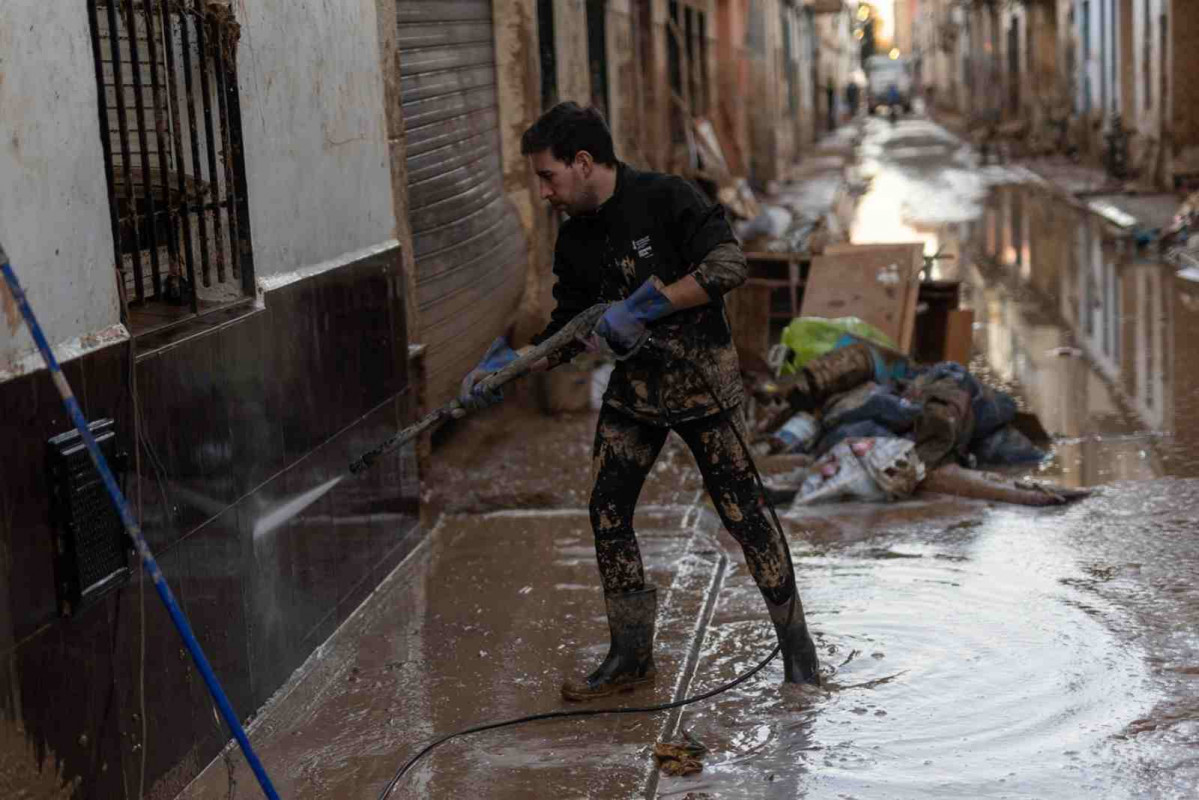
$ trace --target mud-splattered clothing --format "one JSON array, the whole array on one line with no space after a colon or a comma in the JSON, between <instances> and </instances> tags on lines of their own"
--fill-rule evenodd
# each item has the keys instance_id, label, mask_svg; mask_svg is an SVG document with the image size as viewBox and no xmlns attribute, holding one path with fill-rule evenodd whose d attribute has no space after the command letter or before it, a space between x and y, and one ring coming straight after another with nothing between
<instances>
[{"instance_id":1,"label":"mud-splattered clothing","mask_svg":"<svg viewBox=\"0 0 1199 800\"><path fill-rule=\"evenodd\" d=\"M595 537L598 564L606 595L640 590L645 584L642 560L633 527L634 510L643 485L668 436L670 428L646 423L605 405L598 422L593 453L594 485L590 503L590 515ZM794 589L794 572L780 534L764 511L749 459L731 425L740 425L743 439L747 436L737 408L726 414L721 413L673 426L694 455L706 487L726 528L742 547L749 570L764 595L775 605L788 601Z\"/></svg>"},{"instance_id":2,"label":"mud-splattered clothing","mask_svg":"<svg viewBox=\"0 0 1199 800\"><path fill-rule=\"evenodd\" d=\"M721 297L746 280L746 262L721 207L709 204L698 191L680 177L637 171L623 164L618 166L616 192L595 213L573 217L564 224L557 239L554 264L556 305L547 328L532 341L537 344L555 333L577 314L598 302L623 300L654 275L667 286L691 274L713 302L675 313L651 325L652 338L668 346L669 354L649 347L615 367L605 397L605 403L652 424L662 425L704 417L741 403L742 388L737 357ZM583 351L582 345L560 352L550 366L567 362ZM719 403L696 371L700 369L718 394Z\"/></svg>"}]
</instances>

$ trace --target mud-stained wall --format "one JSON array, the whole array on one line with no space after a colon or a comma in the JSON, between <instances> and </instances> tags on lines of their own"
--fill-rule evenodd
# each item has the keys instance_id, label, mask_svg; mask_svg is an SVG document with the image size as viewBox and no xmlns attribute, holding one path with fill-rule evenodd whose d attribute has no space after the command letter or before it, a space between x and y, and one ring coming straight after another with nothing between
<instances>
[{"instance_id":1,"label":"mud-stained wall","mask_svg":"<svg viewBox=\"0 0 1199 800\"><path fill-rule=\"evenodd\" d=\"M1000 54L999 60L1001 83L1001 93L1005 118L1018 119L1030 108L1030 93L1027 44L1028 40L1028 14L1021 6L1004 9L1001 19ZM1015 40L1013 43L1011 32L1015 28ZM1015 69L1013 73L1013 58Z\"/></svg>"},{"instance_id":2,"label":"mud-stained wall","mask_svg":"<svg viewBox=\"0 0 1199 800\"><path fill-rule=\"evenodd\" d=\"M1199 3L1173 0L1169 24L1172 31L1169 57L1171 80L1166 90L1172 94L1171 102L1173 107L1171 136L1173 144L1173 173L1194 176L1199 174L1199 82L1195 79L1199 66Z\"/></svg>"},{"instance_id":3,"label":"mud-stained wall","mask_svg":"<svg viewBox=\"0 0 1199 800\"><path fill-rule=\"evenodd\" d=\"M815 24L813 15L800 11L796 15L798 21L800 61L799 66L799 111L798 130L799 140L797 144L802 156L803 149L814 142L817 136L816 123L816 110L814 96L815 82L818 77L816 68L816 51Z\"/></svg>"},{"instance_id":4,"label":"mud-stained wall","mask_svg":"<svg viewBox=\"0 0 1199 800\"><path fill-rule=\"evenodd\" d=\"M643 51L644 107L642 122L645 139L641 147L650 168L660 171L668 169L671 146L668 114L672 104L668 74L667 47L665 24L668 12L668 0L639 0L636 16L639 40Z\"/></svg>"},{"instance_id":5,"label":"mud-stained wall","mask_svg":"<svg viewBox=\"0 0 1199 800\"><path fill-rule=\"evenodd\" d=\"M749 160L751 177L758 183L781 178L783 153L780 146L779 133L782 115L783 81L781 73L781 49L780 10L778 0L750 0L747 24L747 51L749 58L749 78L751 95L755 100L753 111L750 115L751 154Z\"/></svg>"},{"instance_id":6,"label":"mud-stained wall","mask_svg":"<svg viewBox=\"0 0 1199 800\"><path fill-rule=\"evenodd\" d=\"M58 351L61 359L93 349L99 336L109 343L124 336L123 328L114 328L119 320L112 233L98 121L98 103L88 19L83 3L51 3L34 0L7 0L0 9L0 187L0 239L52 345L66 345ZM0 383L39 366L35 347L7 290L0 287Z\"/></svg>"},{"instance_id":7,"label":"mud-stained wall","mask_svg":"<svg viewBox=\"0 0 1199 800\"><path fill-rule=\"evenodd\" d=\"M541 68L539 54L540 43L535 0L493 0L493 21L496 51L496 66L499 83L498 107L504 191L519 221L527 243L527 255L523 277L524 284L512 337L514 346L522 346L547 323L552 306L552 250L555 227L553 216L539 197L538 185L525 156L521 155L520 142L524 131L535 122L542 111L540 90Z\"/></svg>"},{"instance_id":8,"label":"mud-stained wall","mask_svg":"<svg viewBox=\"0 0 1199 800\"><path fill-rule=\"evenodd\" d=\"M383 87L383 98L394 217L394 235L400 245L402 280L406 323L407 341L412 344L420 343L419 318L416 296L415 262L409 214L410 207L407 182L406 147L402 101L398 35L395 0L375 0L377 20L380 71Z\"/></svg>"},{"instance_id":9,"label":"mud-stained wall","mask_svg":"<svg viewBox=\"0 0 1199 800\"><path fill-rule=\"evenodd\" d=\"M241 32L238 54L241 109L257 271L266 304L215 317L221 324L191 323L139 337L135 365L126 346L94 334L118 319L113 250L87 4L10 0L0 5L0 233L54 341L75 335L78 356L64 367L87 419L113 418L123 450L142 454L140 477L131 463L124 480L150 545L237 711L245 719L261 706L419 539L417 477L411 452L383 464L379 474L335 490L269 537L254 535L255 519L302 486L316 485L412 418L395 218L392 205L375 0L328 3L233 0ZM56 797L61 781L81 781L75 797L171 797L227 742L227 731L213 720L210 700L152 590L139 604L142 576L135 565L131 581L65 620L58 616L45 440L70 428L45 370L0 382L0 635L0 797ZM22 346L0 315L0 354ZM132 433L155 452L153 471ZM143 418L133 425L133 386Z\"/></svg>"},{"instance_id":10,"label":"mud-stained wall","mask_svg":"<svg viewBox=\"0 0 1199 800\"><path fill-rule=\"evenodd\" d=\"M852 33L851 16L848 10L843 7L841 11L832 14L818 15L816 19L827 19L828 32L821 44L822 52L826 50L830 55L828 71L819 76L822 86L826 86L830 77L835 87L834 97L835 105L834 113L838 119L845 103L845 87L859 61L860 48ZM824 57L822 53L822 69L824 69Z\"/></svg>"},{"instance_id":11,"label":"mud-stained wall","mask_svg":"<svg viewBox=\"0 0 1199 800\"><path fill-rule=\"evenodd\" d=\"M1028 11L1029 24L1027 29L1028 45L1032 50L1031 57L1032 65L1027 75L1027 91L1033 122L1040 128L1047 116L1064 112L1068 108L1069 94L1058 78L1057 27L1057 17L1054 8L1036 7Z\"/></svg>"},{"instance_id":12,"label":"mud-stained wall","mask_svg":"<svg viewBox=\"0 0 1199 800\"><path fill-rule=\"evenodd\" d=\"M1182 452L1196 452L1199 448L1199 436L1192 421L1199 417L1199 349L1191 344L1199 340L1199 283L1177 274L1167 276L1164 281L1165 302L1172 308L1173 324L1165 330L1164 343L1170 377L1163 387L1167 395L1164 429L1172 431Z\"/></svg>"},{"instance_id":13,"label":"mud-stained wall","mask_svg":"<svg viewBox=\"0 0 1199 800\"><path fill-rule=\"evenodd\" d=\"M750 64L745 45L748 0L718 0L715 21L716 36L712 49L715 60L713 72L720 96L714 118L727 150L726 155L733 170L744 175L748 168L750 137L748 108L752 99L749 95Z\"/></svg>"},{"instance_id":14,"label":"mud-stained wall","mask_svg":"<svg viewBox=\"0 0 1199 800\"><path fill-rule=\"evenodd\" d=\"M634 35L632 11L632 0L608 0L606 7L606 54L609 88L609 105L608 122L613 134L618 159L643 166L647 161L641 145L642 140L637 112L640 84L644 80L634 47Z\"/></svg>"},{"instance_id":15,"label":"mud-stained wall","mask_svg":"<svg viewBox=\"0 0 1199 800\"><path fill-rule=\"evenodd\" d=\"M572 100L583 105L590 105L591 91L589 67L585 0L553 0L554 28L556 44L558 96L561 101Z\"/></svg>"},{"instance_id":16,"label":"mud-stained wall","mask_svg":"<svg viewBox=\"0 0 1199 800\"><path fill-rule=\"evenodd\" d=\"M395 228L377 27L376 0L343 0L337 3L235 0L235 14L242 27L238 58L246 168L257 278L335 260L347 254L392 239Z\"/></svg>"},{"instance_id":17,"label":"mud-stained wall","mask_svg":"<svg viewBox=\"0 0 1199 800\"><path fill-rule=\"evenodd\" d=\"M1161 88L1162 84L1162 68L1168 63L1162 49L1162 0L1149 0L1148 4L1134 3L1132 32L1133 58L1133 103L1126 113L1126 124L1135 129L1138 138L1133 147L1139 150L1151 142L1154 149L1161 140L1163 104ZM1156 168L1156 164L1147 164L1146 168L1152 171ZM1159 153L1153 152L1148 155L1156 161Z\"/></svg>"}]
</instances>

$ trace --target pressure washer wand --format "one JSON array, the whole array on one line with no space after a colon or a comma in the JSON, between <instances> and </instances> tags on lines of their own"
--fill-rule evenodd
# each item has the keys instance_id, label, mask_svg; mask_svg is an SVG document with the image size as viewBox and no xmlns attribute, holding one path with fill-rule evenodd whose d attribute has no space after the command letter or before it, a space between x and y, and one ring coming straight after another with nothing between
<instances>
[{"instance_id":1,"label":"pressure washer wand","mask_svg":"<svg viewBox=\"0 0 1199 800\"><path fill-rule=\"evenodd\" d=\"M365 453L350 463L348 470L316 487L288 500L259 518L254 526L253 533L255 538L269 534L320 499L345 479L356 475L370 468L381 456L402 446L443 421L464 416L470 412L455 399L427 414L415 423L399 431L373 449ZM492 392L509 382L528 373L536 363L590 333L606 309L608 304L597 304L579 314L555 334L506 366L476 384L476 388L481 392Z\"/></svg>"},{"instance_id":2,"label":"pressure washer wand","mask_svg":"<svg viewBox=\"0 0 1199 800\"><path fill-rule=\"evenodd\" d=\"M94 464L142 561L143 565L221 713L241 748L266 797L275 800L279 797L255 752L238 718L194 635L187 618L179 607L148 545L132 512L90 430L77 401L51 349L0 243L0 269L12 295L46 364L53 382L60 394L67 412L86 446Z\"/></svg>"},{"instance_id":3,"label":"pressure washer wand","mask_svg":"<svg viewBox=\"0 0 1199 800\"><path fill-rule=\"evenodd\" d=\"M592 306L575 317L551 337L476 384L476 390L482 393L491 392L528 373L535 364L590 333L610 304L601 303ZM365 453L351 463L349 468L350 474L357 474L371 467L379 457L402 446L443 421L463 416L469 411L455 399L422 417L419 421L401 430L373 449Z\"/></svg>"}]
</instances>

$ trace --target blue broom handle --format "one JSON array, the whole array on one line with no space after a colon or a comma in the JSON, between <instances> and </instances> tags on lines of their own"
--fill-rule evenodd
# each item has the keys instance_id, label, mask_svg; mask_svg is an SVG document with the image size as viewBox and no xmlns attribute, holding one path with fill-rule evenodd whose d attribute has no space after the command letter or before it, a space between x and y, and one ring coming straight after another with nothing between
<instances>
[{"instance_id":1,"label":"blue broom handle","mask_svg":"<svg viewBox=\"0 0 1199 800\"><path fill-rule=\"evenodd\" d=\"M266 797L272 800L280 799L254 750L237 716L193 633L192 629L166 582L133 514L91 432L76 399L51 350L3 249L0 244L0 269L48 368L53 381L61 396L68 414L86 445L92 460L119 514L126 531L134 543L143 565L223 717L239 744Z\"/></svg>"}]
</instances>

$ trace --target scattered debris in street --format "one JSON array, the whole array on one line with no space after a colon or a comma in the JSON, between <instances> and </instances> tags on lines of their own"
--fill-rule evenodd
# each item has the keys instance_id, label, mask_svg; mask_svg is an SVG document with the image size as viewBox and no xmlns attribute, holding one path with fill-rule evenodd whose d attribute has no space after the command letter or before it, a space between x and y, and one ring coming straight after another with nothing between
<instances>
[{"instance_id":1,"label":"scattered debris in street","mask_svg":"<svg viewBox=\"0 0 1199 800\"><path fill-rule=\"evenodd\" d=\"M672 776L686 776L702 771L703 765L700 758L707 753L707 748L684 730L679 738L674 741L655 743L653 754L658 767L664 774Z\"/></svg>"}]
</instances>

